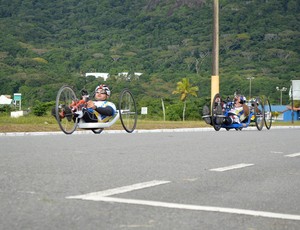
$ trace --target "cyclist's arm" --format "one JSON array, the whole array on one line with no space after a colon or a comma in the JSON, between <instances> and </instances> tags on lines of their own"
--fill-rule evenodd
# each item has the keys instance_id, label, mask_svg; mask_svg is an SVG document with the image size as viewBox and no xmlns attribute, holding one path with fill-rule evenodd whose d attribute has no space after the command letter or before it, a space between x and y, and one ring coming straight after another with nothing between
<instances>
[{"instance_id":1,"label":"cyclist's arm","mask_svg":"<svg viewBox=\"0 0 300 230\"><path fill-rule=\"evenodd\" d=\"M249 114L250 113L248 105L244 104L243 105L244 116L245 114L246 118Z\"/></svg>"},{"instance_id":2,"label":"cyclist's arm","mask_svg":"<svg viewBox=\"0 0 300 230\"><path fill-rule=\"evenodd\" d=\"M114 114L114 110L111 106L108 106L104 107L96 107L96 108L95 110L99 113L106 116L113 116Z\"/></svg>"}]
</instances>

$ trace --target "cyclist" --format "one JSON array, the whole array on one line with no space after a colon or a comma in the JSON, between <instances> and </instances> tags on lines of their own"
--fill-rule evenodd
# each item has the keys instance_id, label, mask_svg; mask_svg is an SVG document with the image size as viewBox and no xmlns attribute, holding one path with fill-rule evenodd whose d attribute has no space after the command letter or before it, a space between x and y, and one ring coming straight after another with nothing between
<instances>
[{"instance_id":1,"label":"cyclist","mask_svg":"<svg viewBox=\"0 0 300 230\"><path fill-rule=\"evenodd\" d=\"M233 107L229 110L228 115L229 116L226 116L223 122L226 125L230 125L234 123L238 123L239 124L245 120L249 114L249 107L245 104L246 100L247 99L243 96L239 94L234 97L234 102Z\"/></svg>"},{"instance_id":2,"label":"cyclist","mask_svg":"<svg viewBox=\"0 0 300 230\"><path fill-rule=\"evenodd\" d=\"M104 122L106 121L112 116L116 113L116 107L114 103L108 101L109 96L110 98L111 92L107 85L102 84L98 86L97 86L94 93L95 93L94 98L96 100L87 100L85 107L84 107L80 110L78 110L74 112L74 116L84 120L86 122Z\"/></svg>"},{"instance_id":3,"label":"cyclist","mask_svg":"<svg viewBox=\"0 0 300 230\"><path fill-rule=\"evenodd\" d=\"M240 123L244 121L249 114L249 108L245 103L246 100L244 96L237 94L234 98L234 102L226 117L218 117L218 115L223 115L226 105L222 102L221 101L219 106L217 104L215 114L217 115L216 118L216 122L217 124L221 124L230 125L234 123ZM203 111L203 115L204 121L208 124L212 125L209 108L206 106L204 106Z\"/></svg>"}]
</instances>

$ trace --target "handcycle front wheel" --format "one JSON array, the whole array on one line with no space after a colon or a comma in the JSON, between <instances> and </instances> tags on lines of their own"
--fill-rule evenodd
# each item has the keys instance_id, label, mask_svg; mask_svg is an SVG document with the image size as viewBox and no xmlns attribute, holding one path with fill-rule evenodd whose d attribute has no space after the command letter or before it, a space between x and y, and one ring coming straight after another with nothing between
<instances>
[{"instance_id":1,"label":"handcycle front wheel","mask_svg":"<svg viewBox=\"0 0 300 230\"><path fill-rule=\"evenodd\" d=\"M135 130L137 122L137 110L135 101L132 94L128 89L124 89L121 93L119 99L119 110L120 118L122 125L126 132L131 133Z\"/></svg>"},{"instance_id":2,"label":"handcycle front wheel","mask_svg":"<svg viewBox=\"0 0 300 230\"><path fill-rule=\"evenodd\" d=\"M213 99L211 112L212 116L211 115L212 125L215 130L215 131L219 131L220 130L222 125L221 122L222 122L221 119L223 118L218 117L217 112L216 114L217 110L217 107L220 106L221 106L222 109L222 99L220 94L216 94Z\"/></svg>"},{"instance_id":3,"label":"handcycle front wheel","mask_svg":"<svg viewBox=\"0 0 300 230\"><path fill-rule=\"evenodd\" d=\"M265 117L264 111L264 107L262 103L261 102L260 98L256 98L255 102L254 103L254 117L256 126L259 131L261 131L264 125L264 115Z\"/></svg>"},{"instance_id":4,"label":"handcycle front wheel","mask_svg":"<svg viewBox=\"0 0 300 230\"><path fill-rule=\"evenodd\" d=\"M56 99L55 112L55 116L59 126L62 131L66 134L71 134L76 130L78 123L78 118L74 118L70 106L73 102L77 100L74 92L73 89L67 86L64 86L59 89Z\"/></svg>"},{"instance_id":5,"label":"handcycle front wheel","mask_svg":"<svg viewBox=\"0 0 300 230\"><path fill-rule=\"evenodd\" d=\"M271 128L272 124L272 112L270 103L268 99L266 98L265 97L264 104L264 119L265 125L268 130Z\"/></svg>"}]
</instances>

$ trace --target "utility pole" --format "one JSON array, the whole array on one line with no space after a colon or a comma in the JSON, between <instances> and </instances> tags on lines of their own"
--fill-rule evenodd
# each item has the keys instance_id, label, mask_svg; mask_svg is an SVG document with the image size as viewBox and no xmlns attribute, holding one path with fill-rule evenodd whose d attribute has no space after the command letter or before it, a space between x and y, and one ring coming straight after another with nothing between
<instances>
[{"instance_id":1,"label":"utility pole","mask_svg":"<svg viewBox=\"0 0 300 230\"><path fill-rule=\"evenodd\" d=\"M213 20L213 48L212 57L213 61L212 66L211 87L211 104L215 94L219 93L219 0L214 0Z\"/></svg>"},{"instance_id":2,"label":"utility pole","mask_svg":"<svg viewBox=\"0 0 300 230\"><path fill-rule=\"evenodd\" d=\"M282 87L281 89L278 87L275 88L277 89L275 90L280 91L280 105L282 105L282 93L288 89L286 87Z\"/></svg>"},{"instance_id":3,"label":"utility pole","mask_svg":"<svg viewBox=\"0 0 300 230\"><path fill-rule=\"evenodd\" d=\"M246 79L250 81L249 92L249 101L251 98L251 81L256 78L253 77L249 77Z\"/></svg>"}]
</instances>

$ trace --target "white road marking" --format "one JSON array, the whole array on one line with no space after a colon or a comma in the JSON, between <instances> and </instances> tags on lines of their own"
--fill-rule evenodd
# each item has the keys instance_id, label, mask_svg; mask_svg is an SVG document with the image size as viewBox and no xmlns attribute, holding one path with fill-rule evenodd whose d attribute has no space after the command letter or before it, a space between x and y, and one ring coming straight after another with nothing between
<instances>
[{"instance_id":1,"label":"white road marking","mask_svg":"<svg viewBox=\"0 0 300 230\"><path fill-rule=\"evenodd\" d=\"M65 198L70 199L77 199L90 200L94 198L101 197L109 196L123 193L130 192L130 191L142 189L159 185L170 183L170 181L159 181L155 180L153 181L145 182L131 185L117 188L107 190L96 192L81 195L75 196L70 196Z\"/></svg>"},{"instance_id":2,"label":"white road marking","mask_svg":"<svg viewBox=\"0 0 300 230\"><path fill-rule=\"evenodd\" d=\"M287 214L270 212L259 211L251 210L239 209L219 207L207 206L190 205L186 204L171 203L156 201L142 200L128 199L111 197L97 196L99 197L94 197L87 200L98 201L111 202L127 204L141 205L166 208L179 209L197 211L203 211L216 212L234 214L238 214L252 216L272 218L278 219L293 220L300 220L300 215Z\"/></svg>"},{"instance_id":3,"label":"white road marking","mask_svg":"<svg viewBox=\"0 0 300 230\"><path fill-rule=\"evenodd\" d=\"M293 153L295 154L290 154L284 156L286 157L296 157L300 156L300 153Z\"/></svg>"},{"instance_id":4,"label":"white road marking","mask_svg":"<svg viewBox=\"0 0 300 230\"><path fill-rule=\"evenodd\" d=\"M252 166L255 164L250 164L240 163L242 164L238 164L230 166L218 168L212 169L209 170L212 171L216 171L221 172L229 170L242 168L250 166Z\"/></svg>"},{"instance_id":5,"label":"white road marking","mask_svg":"<svg viewBox=\"0 0 300 230\"><path fill-rule=\"evenodd\" d=\"M158 181L154 180L154 181L145 182L117 188L91 193L75 196L65 197L68 199L78 199L94 201L98 201L120 203L127 204L142 205L156 207L168 208L188 210L199 211L204 211L225 213L264 217L271 218L293 220L300 220L300 215L287 214L270 212L240 209L219 207L194 205L173 203L154 201L145 200L127 199L122 198L108 197L109 196L146 188L164 184L170 183L170 181ZM246 166L250 166L249 164Z\"/></svg>"},{"instance_id":6,"label":"white road marking","mask_svg":"<svg viewBox=\"0 0 300 230\"><path fill-rule=\"evenodd\" d=\"M276 153L280 154L284 152L274 151L270 151L270 153L273 153L278 154Z\"/></svg>"}]
</instances>

